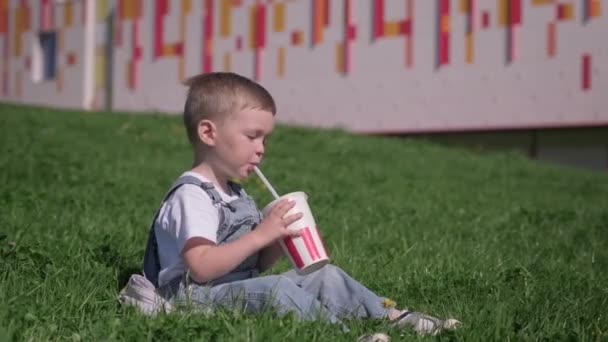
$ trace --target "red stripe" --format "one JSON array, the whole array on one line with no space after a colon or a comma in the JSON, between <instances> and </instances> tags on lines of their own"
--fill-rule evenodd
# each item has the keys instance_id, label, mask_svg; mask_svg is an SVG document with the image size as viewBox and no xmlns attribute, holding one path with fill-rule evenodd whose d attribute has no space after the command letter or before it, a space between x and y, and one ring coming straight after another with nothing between
<instances>
[{"instance_id":1,"label":"red stripe","mask_svg":"<svg viewBox=\"0 0 608 342\"><path fill-rule=\"evenodd\" d=\"M8 11L3 10L0 6L0 34L4 34L7 32L8 22ZM1 0L0 2L1 4Z\"/></svg>"},{"instance_id":2,"label":"red stripe","mask_svg":"<svg viewBox=\"0 0 608 342\"><path fill-rule=\"evenodd\" d=\"M441 0L440 7L440 14L443 15L449 15L450 5L450 4L449 0Z\"/></svg>"},{"instance_id":3,"label":"red stripe","mask_svg":"<svg viewBox=\"0 0 608 342\"><path fill-rule=\"evenodd\" d=\"M373 25L374 29L374 38L379 38L383 36L384 32L383 28L384 24L384 0L374 0L373 5L373 10L374 16L373 14L374 21Z\"/></svg>"},{"instance_id":4,"label":"red stripe","mask_svg":"<svg viewBox=\"0 0 608 342\"><path fill-rule=\"evenodd\" d=\"M305 265L293 242L293 238L291 237L287 237L283 239L283 241L288 251L288 252L296 265L297 268L301 268Z\"/></svg>"},{"instance_id":5,"label":"red stripe","mask_svg":"<svg viewBox=\"0 0 608 342\"><path fill-rule=\"evenodd\" d=\"M356 27L351 24L352 18L352 7L351 0L345 0L344 7L344 28L345 32L344 43L344 68L343 72L346 74L350 72L352 63L351 56L351 50L352 40L354 40L356 36Z\"/></svg>"},{"instance_id":6,"label":"red stripe","mask_svg":"<svg viewBox=\"0 0 608 342\"><path fill-rule=\"evenodd\" d=\"M510 2L511 8L510 7L511 24L514 25L521 24L522 19L521 12L521 0L511 0L511 4Z\"/></svg>"},{"instance_id":7,"label":"red stripe","mask_svg":"<svg viewBox=\"0 0 608 342\"><path fill-rule=\"evenodd\" d=\"M582 56L582 88L583 90L587 90L591 88L591 56L587 54Z\"/></svg>"},{"instance_id":8,"label":"red stripe","mask_svg":"<svg viewBox=\"0 0 608 342\"><path fill-rule=\"evenodd\" d=\"M203 34L204 38L203 51L203 72L212 72L212 51L207 51L207 47L212 44L213 28L213 0L206 0L205 4L204 15Z\"/></svg>"},{"instance_id":9,"label":"red stripe","mask_svg":"<svg viewBox=\"0 0 608 342\"><path fill-rule=\"evenodd\" d=\"M482 27L484 28L488 28L490 24L490 15L488 11L484 11L482 14Z\"/></svg>"},{"instance_id":10,"label":"red stripe","mask_svg":"<svg viewBox=\"0 0 608 342\"><path fill-rule=\"evenodd\" d=\"M400 23L400 33L406 35L404 36L409 36L411 33L411 19L407 19L401 22Z\"/></svg>"},{"instance_id":11,"label":"red stripe","mask_svg":"<svg viewBox=\"0 0 608 342\"><path fill-rule=\"evenodd\" d=\"M256 38L257 42L256 47L259 48L265 48L265 42L266 34L265 30L266 26L266 13L264 5L258 5L257 13L256 28Z\"/></svg>"},{"instance_id":12,"label":"red stripe","mask_svg":"<svg viewBox=\"0 0 608 342\"><path fill-rule=\"evenodd\" d=\"M303 240L307 250L311 257L312 261L315 261L321 259L320 255L313 238L309 227L305 228L301 230L301 234L300 236Z\"/></svg>"},{"instance_id":13,"label":"red stripe","mask_svg":"<svg viewBox=\"0 0 608 342\"><path fill-rule=\"evenodd\" d=\"M164 28L163 18L167 9L168 4L167 4L166 0L156 0L155 15L155 20L154 43L154 57L157 58L162 55L162 51L163 39L162 35Z\"/></svg>"},{"instance_id":14,"label":"red stripe","mask_svg":"<svg viewBox=\"0 0 608 342\"><path fill-rule=\"evenodd\" d=\"M440 36L440 63L441 65L445 65L449 64L449 33L442 33Z\"/></svg>"},{"instance_id":15,"label":"red stripe","mask_svg":"<svg viewBox=\"0 0 608 342\"><path fill-rule=\"evenodd\" d=\"M139 60L138 56L139 42L139 20L134 18L132 25L132 59L131 63L132 66L130 78L130 88L134 89L138 86L139 72Z\"/></svg>"}]
</instances>

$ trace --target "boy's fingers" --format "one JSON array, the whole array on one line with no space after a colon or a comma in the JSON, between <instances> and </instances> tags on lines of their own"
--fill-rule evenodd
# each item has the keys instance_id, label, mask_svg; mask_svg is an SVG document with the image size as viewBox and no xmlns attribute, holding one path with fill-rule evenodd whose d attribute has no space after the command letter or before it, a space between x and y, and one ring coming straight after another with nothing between
<instances>
[{"instance_id":1,"label":"boy's fingers","mask_svg":"<svg viewBox=\"0 0 608 342\"><path fill-rule=\"evenodd\" d=\"M303 214L301 213L295 213L297 214L290 215L284 218L283 221L283 222L285 226L289 226L292 223L302 218Z\"/></svg>"},{"instance_id":2,"label":"boy's fingers","mask_svg":"<svg viewBox=\"0 0 608 342\"><path fill-rule=\"evenodd\" d=\"M288 230L288 235L293 237L297 237L301 235L301 231L299 230Z\"/></svg>"},{"instance_id":3,"label":"boy's fingers","mask_svg":"<svg viewBox=\"0 0 608 342\"><path fill-rule=\"evenodd\" d=\"M289 210L295 206L295 201L290 201L286 199L286 200L281 201L275 208L275 212L281 217L285 215Z\"/></svg>"}]
</instances>

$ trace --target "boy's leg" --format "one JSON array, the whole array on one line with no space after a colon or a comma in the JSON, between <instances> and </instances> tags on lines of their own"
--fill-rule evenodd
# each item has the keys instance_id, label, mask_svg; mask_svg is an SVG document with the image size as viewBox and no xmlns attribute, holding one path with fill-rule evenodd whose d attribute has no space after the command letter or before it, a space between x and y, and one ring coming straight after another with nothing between
<instances>
[{"instance_id":1,"label":"boy's leg","mask_svg":"<svg viewBox=\"0 0 608 342\"><path fill-rule=\"evenodd\" d=\"M299 319L306 320L323 319L335 323L339 322L338 318L310 293L301 288L290 279L279 275L271 275L226 283L214 286L206 286L191 284L186 288L182 285L173 300L176 305L189 303L203 310L212 310L218 307L222 307L231 310L241 310L249 312L260 312L266 309L272 308L282 315L292 313L296 315Z\"/></svg>"},{"instance_id":2,"label":"boy's leg","mask_svg":"<svg viewBox=\"0 0 608 342\"><path fill-rule=\"evenodd\" d=\"M296 284L315 297L334 313L338 317L386 318L392 321L395 325L403 327L410 327L422 334L435 334L445 329L453 329L461 323L454 319L443 320L418 312L397 309L391 306L391 302L384 297L379 296L354 279L338 267L328 264L319 270L304 276L300 276L293 270L283 274Z\"/></svg>"},{"instance_id":3,"label":"boy's leg","mask_svg":"<svg viewBox=\"0 0 608 342\"><path fill-rule=\"evenodd\" d=\"M392 309L385 306L386 298L379 296L354 279L341 269L333 265L329 264L318 270L308 275L300 276L293 270L283 274L283 275L291 280L326 306L334 314L339 317L389 318L389 314Z\"/></svg>"}]
</instances>

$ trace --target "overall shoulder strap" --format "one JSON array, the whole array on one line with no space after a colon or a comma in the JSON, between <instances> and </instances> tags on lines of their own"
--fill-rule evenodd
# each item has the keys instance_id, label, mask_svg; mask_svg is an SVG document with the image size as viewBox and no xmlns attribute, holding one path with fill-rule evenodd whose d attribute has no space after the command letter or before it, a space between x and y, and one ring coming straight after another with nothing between
<instances>
[{"instance_id":1,"label":"overall shoulder strap","mask_svg":"<svg viewBox=\"0 0 608 342\"><path fill-rule=\"evenodd\" d=\"M158 246L156 236L154 229L154 223L158 217L162 205L181 185L190 184L198 186L210 197L214 205L221 202L221 197L212 183L204 182L193 176L184 176L177 179L163 198L161 204L158 209L150 226L146 248L143 263L143 274L155 287L159 287L158 278L160 270L160 262L158 254Z\"/></svg>"},{"instance_id":2,"label":"overall shoulder strap","mask_svg":"<svg viewBox=\"0 0 608 342\"><path fill-rule=\"evenodd\" d=\"M241 197L247 194L246 193L242 186L240 184L233 181L229 181L228 184L228 185L232 191L240 197Z\"/></svg>"}]
</instances>

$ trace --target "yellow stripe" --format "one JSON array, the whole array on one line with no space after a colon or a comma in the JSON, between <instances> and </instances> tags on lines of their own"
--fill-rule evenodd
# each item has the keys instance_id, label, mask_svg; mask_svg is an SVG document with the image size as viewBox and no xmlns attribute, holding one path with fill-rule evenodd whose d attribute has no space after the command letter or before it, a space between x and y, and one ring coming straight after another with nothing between
<instances>
[{"instance_id":1,"label":"yellow stripe","mask_svg":"<svg viewBox=\"0 0 608 342\"><path fill-rule=\"evenodd\" d=\"M249 46L251 49L255 49L256 43L256 23L257 11L257 7L258 6L254 5L250 7L249 14Z\"/></svg>"},{"instance_id":2,"label":"yellow stripe","mask_svg":"<svg viewBox=\"0 0 608 342\"><path fill-rule=\"evenodd\" d=\"M498 18L498 25L501 26L506 26L508 23L508 19L509 5L508 0L497 0Z\"/></svg>"},{"instance_id":3,"label":"yellow stripe","mask_svg":"<svg viewBox=\"0 0 608 342\"><path fill-rule=\"evenodd\" d=\"M21 97L23 92L22 71L18 71L16 74L16 81L15 79L16 85L16 93L18 97Z\"/></svg>"},{"instance_id":4,"label":"yellow stripe","mask_svg":"<svg viewBox=\"0 0 608 342\"><path fill-rule=\"evenodd\" d=\"M230 36L231 32L231 8L232 0L221 0L220 5L220 36L225 38Z\"/></svg>"},{"instance_id":5,"label":"yellow stripe","mask_svg":"<svg viewBox=\"0 0 608 342\"><path fill-rule=\"evenodd\" d=\"M105 73L106 65L105 60L104 47L102 46L98 46L97 50L97 54L95 62L95 82L96 86L100 87L104 84L105 78Z\"/></svg>"},{"instance_id":6,"label":"yellow stripe","mask_svg":"<svg viewBox=\"0 0 608 342\"><path fill-rule=\"evenodd\" d=\"M124 0L123 2L122 0L123 8L124 19L133 19L135 16L135 1L133 0Z\"/></svg>"},{"instance_id":7,"label":"yellow stripe","mask_svg":"<svg viewBox=\"0 0 608 342\"><path fill-rule=\"evenodd\" d=\"M188 14L190 13L192 8L191 1L192 0L182 0L181 6L181 10L182 14Z\"/></svg>"},{"instance_id":8,"label":"yellow stripe","mask_svg":"<svg viewBox=\"0 0 608 342\"><path fill-rule=\"evenodd\" d=\"M550 0L533 0L531 1L533 6L541 6L550 4L554 1Z\"/></svg>"},{"instance_id":9,"label":"yellow stripe","mask_svg":"<svg viewBox=\"0 0 608 342\"><path fill-rule=\"evenodd\" d=\"M465 62L468 64L472 64L474 60L474 45L473 34L474 33L471 32L467 33L465 39L466 47L466 51Z\"/></svg>"},{"instance_id":10,"label":"yellow stripe","mask_svg":"<svg viewBox=\"0 0 608 342\"><path fill-rule=\"evenodd\" d=\"M224 71L227 72L231 72L231 67L232 63L231 56L230 52L226 52L224 55Z\"/></svg>"},{"instance_id":11,"label":"yellow stripe","mask_svg":"<svg viewBox=\"0 0 608 342\"><path fill-rule=\"evenodd\" d=\"M283 32L285 29L285 3L281 2L278 2L273 5L273 28L274 32Z\"/></svg>"},{"instance_id":12,"label":"yellow stripe","mask_svg":"<svg viewBox=\"0 0 608 342\"><path fill-rule=\"evenodd\" d=\"M71 27L73 22L73 4L71 0L67 0L69 1L66 1L63 7L64 11L63 15L64 23L64 27Z\"/></svg>"},{"instance_id":13,"label":"yellow stripe","mask_svg":"<svg viewBox=\"0 0 608 342\"><path fill-rule=\"evenodd\" d=\"M165 44L162 46L162 50L161 55L164 56L174 56L175 54L175 45L173 44Z\"/></svg>"},{"instance_id":14,"label":"yellow stripe","mask_svg":"<svg viewBox=\"0 0 608 342\"><path fill-rule=\"evenodd\" d=\"M567 3L569 4L565 4L565 18L569 20L574 19L574 7L573 3Z\"/></svg>"},{"instance_id":15,"label":"yellow stripe","mask_svg":"<svg viewBox=\"0 0 608 342\"><path fill-rule=\"evenodd\" d=\"M469 12L469 7L470 3L468 2L471 0L460 0L460 4L459 8L461 13L465 14Z\"/></svg>"},{"instance_id":16,"label":"yellow stripe","mask_svg":"<svg viewBox=\"0 0 608 342\"><path fill-rule=\"evenodd\" d=\"M385 37L389 37L398 36L400 33L400 23L397 21L394 21L390 22L385 22L384 25L384 35Z\"/></svg>"},{"instance_id":17,"label":"yellow stripe","mask_svg":"<svg viewBox=\"0 0 608 342\"><path fill-rule=\"evenodd\" d=\"M107 16L108 6L107 0L97 0L96 3L96 21L101 22L103 22Z\"/></svg>"}]
</instances>

